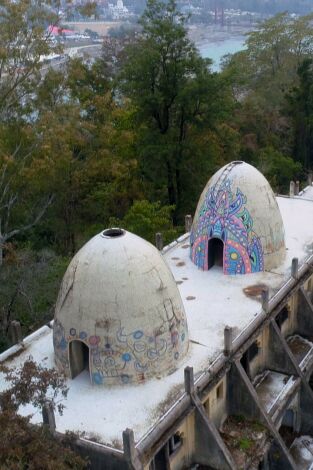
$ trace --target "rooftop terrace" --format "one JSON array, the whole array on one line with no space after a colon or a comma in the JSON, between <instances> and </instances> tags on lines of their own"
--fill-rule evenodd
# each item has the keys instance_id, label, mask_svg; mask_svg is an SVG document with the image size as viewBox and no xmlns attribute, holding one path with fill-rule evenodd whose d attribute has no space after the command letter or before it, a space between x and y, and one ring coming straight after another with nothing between
<instances>
[{"instance_id":1,"label":"rooftop terrace","mask_svg":"<svg viewBox=\"0 0 313 470\"><path fill-rule=\"evenodd\" d=\"M300 197L291 198L277 197L283 219L286 233L286 258L283 264L272 272L265 272L240 276L224 276L221 268L215 267L208 271L199 270L189 259L189 237L185 235L164 250L164 256L176 280L185 308L189 327L190 345L186 359L174 373L168 376L150 380L137 386L131 385L107 388L92 386L86 370L73 380L68 381L69 391L63 416L56 415L56 427L58 431L84 431L84 436L103 444L122 448L122 431L129 427L133 429L137 443L163 418L164 413L168 410L184 391L184 367L193 366L196 380L203 371L207 370L222 353L224 345L224 329L226 325L233 327L236 336L241 335L243 331L262 311L260 299L248 297L243 291L248 287L263 284L269 287L271 298L290 277L291 260L297 256L301 265L313 250L313 186ZM15 346L0 356L0 361L5 361L8 366L19 366L30 356L36 361L47 367L54 367L54 357L51 328L46 326L25 340L23 348ZM22 413L34 413L32 422L42 422L41 413L28 407ZM3 379L0 383L0 389L4 389L6 385Z\"/></svg>"}]
</instances>

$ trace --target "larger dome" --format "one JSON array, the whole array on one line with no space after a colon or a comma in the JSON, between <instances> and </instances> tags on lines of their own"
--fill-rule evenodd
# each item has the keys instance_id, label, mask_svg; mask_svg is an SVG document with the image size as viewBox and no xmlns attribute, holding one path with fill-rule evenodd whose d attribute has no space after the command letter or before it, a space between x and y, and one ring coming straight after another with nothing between
<instances>
[{"instance_id":1,"label":"larger dome","mask_svg":"<svg viewBox=\"0 0 313 470\"><path fill-rule=\"evenodd\" d=\"M246 163L238 161L230 163L219 170L208 182L199 200L191 232L191 259L199 267L205 270L209 269L215 264L220 264L223 268L225 274L242 274L269 270L278 266L283 261L285 254L285 247L283 222L275 196L268 182L262 174L252 166Z\"/></svg>"},{"instance_id":2,"label":"larger dome","mask_svg":"<svg viewBox=\"0 0 313 470\"><path fill-rule=\"evenodd\" d=\"M187 352L188 346L188 337L187 324L183 305L174 278L158 250L149 243L131 233L117 229L109 229L93 237L73 258L64 276L56 306L54 326L54 346L56 363L65 374L73 378L85 369L89 370L92 382L96 384L111 385L142 382L149 378L173 372Z\"/></svg>"}]
</instances>

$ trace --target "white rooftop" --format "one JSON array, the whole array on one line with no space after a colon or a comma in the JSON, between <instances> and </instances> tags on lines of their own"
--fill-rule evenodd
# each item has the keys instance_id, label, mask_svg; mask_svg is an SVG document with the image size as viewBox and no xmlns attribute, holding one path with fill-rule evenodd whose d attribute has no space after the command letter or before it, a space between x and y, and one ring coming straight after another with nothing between
<instances>
[{"instance_id":1,"label":"white rooftop","mask_svg":"<svg viewBox=\"0 0 313 470\"><path fill-rule=\"evenodd\" d=\"M164 413L183 391L184 368L188 365L193 367L196 377L212 363L223 351L223 332L226 325L233 326L237 335L261 312L261 302L245 296L243 289L249 286L262 283L269 285L271 297L290 275L291 260L295 257L299 258L300 263L312 252L313 242L313 187L311 202L305 197L289 198L281 197L277 198L285 226L287 254L284 264L274 271L247 275L229 276L223 275L222 268L214 268L208 271L199 270L189 259L189 240L187 236L181 238L179 242L166 250L164 256L174 275L184 303L189 327L190 347L186 358L182 362L179 369L171 375L158 379L152 379L143 384L112 387L108 388L92 386L87 373L83 373L73 380L68 381L69 391L63 416L56 415L56 428L61 432L67 430L84 432L86 436L105 444L122 447L122 431L132 427L137 443L157 423ZM25 341L25 351L8 359L9 351L0 355L0 361L5 359L8 366L19 366L31 355L34 360L48 367L54 367L54 355L52 341L52 329L44 327ZM32 422L42 422L41 413L35 410ZM5 380L1 379L0 390L5 388ZM33 411L28 408L23 413L29 413ZM16 346L11 349L12 353L17 350ZM311 194L311 187L305 194Z\"/></svg>"}]
</instances>

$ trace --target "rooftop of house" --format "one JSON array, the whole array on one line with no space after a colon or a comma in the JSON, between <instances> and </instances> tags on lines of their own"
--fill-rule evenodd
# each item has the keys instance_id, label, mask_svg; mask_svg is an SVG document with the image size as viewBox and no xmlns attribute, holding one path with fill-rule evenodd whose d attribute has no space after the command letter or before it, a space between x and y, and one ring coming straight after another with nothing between
<instances>
[{"instance_id":1,"label":"rooftop of house","mask_svg":"<svg viewBox=\"0 0 313 470\"><path fill-rule=\"evenodd\" d=\"M116 448L122 448L122 432L127 428L133 428L136 442L140 441L157 424L164 414L184 391L184 367L193 366L196 380L204 370L208 369L222 352L224 345L224 329L226 325L233 327L236 337L262 312L260 298L248 297L243 290L249 287L265 283L270 289L270 297L277 292L290 276L291 262L294 257L299 258L299 264L303 263L313 250L313 187L309 187L300 196L295 198L278 197L277 201L282 215L285 229L286 257L282 265L272 271L245 275L225 276L220 267L214 267L208 271L203 271L190 261L189 234L185 235L164 249L163 255L174 276L182 298L187 317L190 341L188 353L174 373L165 377L153 378L143 384L114 387L98 387L91 384L86 370L72 380L68 380L69 391L63 415L56 414L56 427L58 431L83 431L85 437ZM54 367L54 353L52 341L52 328L45 326L24 340L23 347L17 345L0 355L0 361L4 361L9 366L19 366L30 356L37 362L47 367ZM32 422L42 422L41 412L25 406L21 413L33 413ZM5 388L7 383L0 379L0 390Z\"/></svg>"}]
</instances>

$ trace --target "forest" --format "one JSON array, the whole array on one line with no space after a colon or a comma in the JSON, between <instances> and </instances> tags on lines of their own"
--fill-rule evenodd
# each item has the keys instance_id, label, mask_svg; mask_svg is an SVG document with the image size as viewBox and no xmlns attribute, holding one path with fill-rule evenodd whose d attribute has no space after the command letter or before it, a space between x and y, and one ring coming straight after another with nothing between
<instances>
[{"instance_id":1,"label":"forest","mask_svg":"<svg viewBox=\"0 0 313 470\"><path fill-rule=\"evenodd\" d=\"M54 306L62 277L72 256L90 238L108 226L121 226L154 243L156 232L162 232L166 243L182 233L184 216L194 212L201 191L212 174L223 165L233 160L243 160L254 165L268 178L277 193L286 193L291 179L299 179L304 184L313 165L313 41L312 16L291 17L286 13L281 13L263 23L246 37L246 49L232 56L225 56L221 73L211 72L210 60L202 58L188 36L186 25L187 18L180 14L174 1L150 0L141 19L141 33L111 40L111 47L103 46L101 57L94 61L71 59L60 69L42 68L41 56L60 50L45 34L47 24L58 24L58 15L39 1L19 0L3 2L0 26L0 351L10 346L10 323L15 319L21 323L24 336L52 319Z\"/></svg>"}]
</instances>

